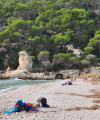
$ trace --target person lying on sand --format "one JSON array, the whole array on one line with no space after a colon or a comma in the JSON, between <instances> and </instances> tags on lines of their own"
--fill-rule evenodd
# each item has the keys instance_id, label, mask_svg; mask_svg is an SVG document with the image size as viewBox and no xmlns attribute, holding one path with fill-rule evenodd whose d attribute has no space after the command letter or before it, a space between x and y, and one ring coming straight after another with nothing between
<instances>
[{"instance_id":1,"label":"person lying on sand","mask_svg":"<svg viewBox=\"0 0 100 120\"><path fill-rule=\"evenodd\" d=\"M63 84L61 85L72 85L72 82L70 81L68 81Z\"/></svg>"}]
</instances>

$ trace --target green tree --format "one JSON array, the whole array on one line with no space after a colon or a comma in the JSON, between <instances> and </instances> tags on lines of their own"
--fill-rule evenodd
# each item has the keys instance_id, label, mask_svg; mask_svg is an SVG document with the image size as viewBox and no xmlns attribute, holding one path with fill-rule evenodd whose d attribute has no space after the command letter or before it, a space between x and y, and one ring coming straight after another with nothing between
<instances>
[{"instance_id":1,"label":"green tree","mask_svg":"<svg viewBox=\"0 0 100 120\"><path fill-rule=\"evenodd\" d=\"M11 46L15 46L19 48L20 50L24 48L22 46L26 45L27 47L27 39L29 35L30 26L32 23L32 21L28 21L17 19L13 17L12 17L9 19L8 20L9 27L8 25L7 28L5 30L0 32L0 37L2 40L1 44L4 45L8 45L9 42L9 46L11 49Z\"/></svg>"},{"instance_id":2,"label":"green tree","mask_svg":"<svg viewBox=\"0 0 100 120\"><path fill-rule=\"evenodd\" d=\"M44 61L49 60L49 56L50 52L48 51L41 51L38 56L38 60L40 61Z\"/></svg>"},{"instance_id":3,"label":"green tree","mask_svg":"<svg viewBox=\"0 0 100 120\"><path fill-rule=\"evenodd\" d=\"M100 56L100 30L99 30L95 32L95 36L91 39L90 40L86 48L84 49L87 50L89 49L87 48L91 48L91 49L90 53L96 54L99 58ZM92 51L93 52L91 52L91 51Z\"/></svg>"}]
</instances>

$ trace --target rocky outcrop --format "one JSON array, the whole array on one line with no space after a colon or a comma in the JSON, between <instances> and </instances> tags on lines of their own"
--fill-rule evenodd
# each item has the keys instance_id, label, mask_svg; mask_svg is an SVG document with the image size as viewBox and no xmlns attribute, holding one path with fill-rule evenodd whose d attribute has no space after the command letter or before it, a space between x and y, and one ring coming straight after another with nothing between
<instances>
[{"instance_id":1,"label":"rocky outcrop","mask_svg":"<svg viewBox=\"0 0 100 120\"><path fill-rule=\"evenodd\" d=\"M25 70L16 70L12 71L6 72L6 74L1 74L0 77L2 78L6 78L4 79L9 78L18 78L27 79L31 78L31 73L29 71Z\"/></svg>"},{"instance_id":2,"label":"rocky outcrop","mask_svg":"<svg viewBox=\"0 0 100 120\"><path fill-rule=\"evenodd\" d=\"M54 78L57 79L66 79L72 77L76 77L74 76L78 77L79 75L79 70L64 70L57 72L52 72L38 73L30 73L29 71L25 70L16 70L12 71L6 72L6 74L2 74L1 73L0 78L14 78L29 79L46 79L44 80L48 79L49 79L49 80Z\"/></svg>"},{"instance_id":3,"label":"rocky outcrop","mask_svg":"<svg viewBox=\"0 0 100 120\"><path fill-rule=\"evenodd\" d=\"M30 70L32 67L32 59L25 51L21 51L20 53L19 51L19 65L17 69L18 70Z\"/></svg>"},{"instance_id":4,"label":"rocky outcrop","mask_svg":"<svg viewBox=\"0 0 100 120\"><path fill-rule=\"evenodd\" d=\"M32 73L31 75L31 79L50 79L48 80L53 79L54 76L55 78L55 74L52 72L48 72L48 74L44 73Z\"/></svg>"},{"instance_id":5,"label":"rocky outcrop","mask_svg":"<svg viewBox=\"0 0 100 120\"><path fill-rule=\"evenodd\" d=\"M58 72L54 72L40 73L32 73L31 75L31 79L53 79L54 76L56 80L57 79L66 79L72 77L78 77L79 75L79 70L63 70ZM60 78L60 76L61 76L61 77Z\"/></svg>"},{"instance_id":6,"label":"rocky outcrop","mask_svg":"<svg viewBox=\"0 0 100 120\"><path fill-rule=\"evenodd\" d=\"M80 56L82 53L82 52L79 48L77 49L74 48L72 44L71 45L67 45L65 46L69 49L67 50L72 50L73 51L73 55L74 54L78 57L80 58Z\"/></svg>"},{"instance_id":7,"label":"rocky outcrop","mask_svg":"<svg viewBox=\"0 0 100 120\"><path fill-rule=\"evenodd\" d=\"M9 66L6 71L6 72L11 71L11 68Z\"/></svg>"},{"instance_id":8,"label":"rocky outcrop","mask_svg":"<svg viewBox=\"0 0 100 120\"><path fill-rule=\"evenodd\" d=\"M75 69L76 70L62 70L59 72L55 74L62 74L64 79L71 77L76 77L74 76L78 77L79 75L79 70Z\"/></svg>"},{"instance_id":9,"label":"rocky outcrop","mask_svg":"<svg viewBox=\"0 0 100 120\"><path fill-rule=\"evenodd\" d=\"M31 70L32 66L32 59L25 51L21 51L20 53L19 51L19 65L17 69L17 70L10 71L12 70L8 67L6 73L5 74L1 74L0 77L1 78L20 78L27 79L31 78L31 73L28 71Z\"/></svg>"}]
</instances>

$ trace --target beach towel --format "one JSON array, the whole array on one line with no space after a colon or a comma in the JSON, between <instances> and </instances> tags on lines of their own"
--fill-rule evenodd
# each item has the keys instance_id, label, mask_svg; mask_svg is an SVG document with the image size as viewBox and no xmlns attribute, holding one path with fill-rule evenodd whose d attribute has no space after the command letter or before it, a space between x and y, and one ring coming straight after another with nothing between
<instances>
[{"instance_id":1,"label":"beach towel","mask_svg":"<svg viewBox=\"0 0 100 120\"><path fill-rule=\"evenodd\" d=\"M16 108L12 108L12 109L7 110L9 111L7 111L3 113L6 114L11 113L16 111Z\"/></svg>"}]
</instances>

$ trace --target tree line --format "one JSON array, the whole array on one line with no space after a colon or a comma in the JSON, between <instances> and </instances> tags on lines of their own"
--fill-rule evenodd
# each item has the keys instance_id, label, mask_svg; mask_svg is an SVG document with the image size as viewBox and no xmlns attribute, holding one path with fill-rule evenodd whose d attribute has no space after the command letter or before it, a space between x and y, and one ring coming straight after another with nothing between
<instances>
[{"instance_id":1,"label":"tree line","mask_svg":"<svg viewBox=\"0 0 100 120\"><path fill-rule=\"evenodd\" d=\"M50 71L54 70L57 71L61 69L72 68L80 68L80 69L87 66L96 65L100 62L100 1L98 0L43 0L0 0L0 57L0 69L6 69L9 65L12 69L16 69L18 65L18 52L22 50L26 50L30 56L32 56L34 64L32 69L34 72L37 71L46 71L44 70ZM80 57L79 57L73 53L73 51L68 49L67 45L73 45L73 48L81 50ZM48 65L44 64L44 62L46 63L47 61Z\"/></svg>"}]
</instances>

